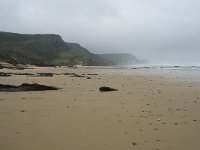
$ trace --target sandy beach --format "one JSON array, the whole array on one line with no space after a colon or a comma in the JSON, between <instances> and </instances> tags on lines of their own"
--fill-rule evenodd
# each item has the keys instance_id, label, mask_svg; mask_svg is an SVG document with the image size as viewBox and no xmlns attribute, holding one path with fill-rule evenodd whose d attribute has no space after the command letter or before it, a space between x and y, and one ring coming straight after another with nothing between
<instances>
[{"instance_id":1,"label":"sandy beach","mask_svg":"<svg viewBox=\"0 0 200 150\"><path fill-rule=\"evenodd\" d=\"M97 68L69 68L63 67L39 68L22 70L1 69L0 72L37 73L45 72L57 73L52 77L40 77L21 75L13 75L10 77L0 77L0 83L4 84L19 85L23 83L38 83L58 87L62 89L56 91L22 92L0 92L0 149L3 150L97 150L196 150L200 149L200 83L195 83L185 82L176 78L169 78L161 76L130 74L114 71L116 72L102 70ZM107 86L118 89L118 91L110 92L99 92L100 86ZM92 78L90 80L85 77L72 77L61 73L74 73Z\"/></svg>"}]
</instances>

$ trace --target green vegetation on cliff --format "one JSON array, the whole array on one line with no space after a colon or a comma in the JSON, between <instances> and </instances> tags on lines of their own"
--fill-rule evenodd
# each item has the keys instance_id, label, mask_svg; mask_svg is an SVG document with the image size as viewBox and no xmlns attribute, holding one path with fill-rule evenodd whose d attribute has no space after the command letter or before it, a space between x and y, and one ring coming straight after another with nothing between
<instances>
[{"instance_id":1,"label":"green vegetation on cliff","mask_svg":"<svg viewBox=\"0 0 200 150\"><path fill-rule=\"evenodd\" d=\"M0 61L8 62L14 64L31 64L40 66L53 65L74 65L78 64L85 65L117 65L117 59L124 59L123 63L126 64L127 57L121 58L125 56L119 54L117 55L114 54L106 56L106 54L102 55L93 54L86 49L75 43L67 43L62 40L61 36L54 34L23 34L4 32L0 32ZM135 59L131 61L138 60L133 56L127 61L129 62L133 59ZM129 53L125 55L130 55Z\"/></svg>"}]
</instances>

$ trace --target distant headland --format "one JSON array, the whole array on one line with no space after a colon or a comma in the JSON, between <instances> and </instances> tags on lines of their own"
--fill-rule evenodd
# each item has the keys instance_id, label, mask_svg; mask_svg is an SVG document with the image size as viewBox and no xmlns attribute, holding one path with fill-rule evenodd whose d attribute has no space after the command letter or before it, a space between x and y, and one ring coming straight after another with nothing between
<instances>
[{"instance_id":1,"label":"distant headland","mask_svg":"<svg viewBox=\"0 0 200 150\"><path fill-rule=\"evenodd\" d=\"M22 34L6 32L0 32L0 61L7 62L13 64L25 64L23 65L29 64L39 66L72 66L77 65L98 66L121 65L130 65L135 64L142 63L142 60L140 60L131 54L126 53L100 54L96 54L92 53L88 50L80 45L76 43L69 43L64 41L60 35L54 34Z\"/></svg>"}]
</instances>

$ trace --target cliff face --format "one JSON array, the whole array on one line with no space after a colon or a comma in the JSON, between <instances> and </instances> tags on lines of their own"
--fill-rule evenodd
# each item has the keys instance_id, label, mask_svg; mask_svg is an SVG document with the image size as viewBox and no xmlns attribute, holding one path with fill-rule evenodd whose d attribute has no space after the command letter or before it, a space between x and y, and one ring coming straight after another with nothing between
<instances>
[{"instance_id":1,"label":"cliff face","mask_svg":"<svg viewBox=\"0 0 200 150\"><path fill-rule=\"evenodd\" d=\"M35 35L21 34L11 33L1 32L0 35L0 56L4 58L7 61L13 63L32 64L36 65L40 65L44 64L45 65L50 64L50 60L54 59L58 53L64 49L67 49L64 47L66 47L64 42L59 35L53 35L55 34L47 35Z\"/></svg>"},{"instance_id":2,"label":"cliff face","mask_svg":"<svg viewBox=\"0 0 200 150\"><path fill-rule=\"evenodd\" d=\"M67 43L62 40L61 36L54 34L21 34L5 32L0 32L0 61L5 61L14 64L31 64L40 66L51 65L73 65L77 64L88 65L110 65L127 64L133 60L137 60L134 56L127 54L122 55L120 54L104 54L100 55L94 54L90 52L86 49L78 44L74 43Z\"/></svg>"},{"instance_id":3,"label":"cliff face","mask_svg":"<svg viewBox=\"0 0 200 150\"><path fill-rule=\"evenodd\" d=\"M73 65L77 64L90 65L94 64L97 65L104 65L103 60L99 57L94 54L91 53L86 49L75 43L65 43L59 35L51 34L38 34L34 35L28 34L18 34L14 33L0 32L0 58L2 61L6 61L12 63L30 64L42 66L45 65ZM100 60L98 62L98 64L93 57L96 57L96 60Z\"/></svg>"}]
</instances>

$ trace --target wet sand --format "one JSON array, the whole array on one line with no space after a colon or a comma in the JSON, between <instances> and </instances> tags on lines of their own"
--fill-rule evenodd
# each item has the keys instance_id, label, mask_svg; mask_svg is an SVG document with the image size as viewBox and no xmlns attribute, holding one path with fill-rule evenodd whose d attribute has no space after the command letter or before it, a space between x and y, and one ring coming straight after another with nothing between
<instances>
[{"instance_id":1,"label":"wet sand","mask_svg":"<svg viewBox=\"0 0 200 150\"><path fill-rule=\"evenodd\" d=\"M5 150L97 150L190 150L198 150L200 147L200 85L196 83L185 82L182 80L150 75L125 74L116 72L105 72L100 69L80 68L76 69L64 68L39 68L27 70L17 70L1 69L2 72L38 73L43 72L62 73L93 74L99 75L88 75L91 79L80 77L72 77L65 75L54 75L54 77L38 77L18 75L13 75L10 77L0 77L0 84L10 84L19 85L23 83L36 83L58 87L62 90L54 91L26 92L0 92L0 149ZM120 91L102 93L97 90L102 86L108 86L116 88Z\"/></svg>"}]
</instances>

